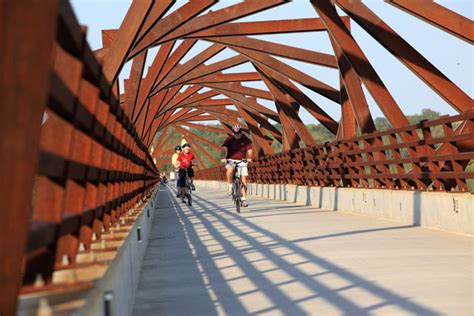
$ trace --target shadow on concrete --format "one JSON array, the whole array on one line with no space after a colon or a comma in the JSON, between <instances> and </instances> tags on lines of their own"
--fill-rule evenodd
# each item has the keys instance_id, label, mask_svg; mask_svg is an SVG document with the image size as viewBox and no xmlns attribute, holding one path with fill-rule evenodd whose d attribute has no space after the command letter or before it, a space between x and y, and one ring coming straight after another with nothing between
<instances>
[{"instance_id":1,"label":"shadow on concrete","mask_svg":"<svg viewBox=\"0 0 474 316\"><path fill-rule=\"evenodd\" d=\"M297 210L288 212L280 212L269 214L254 215L246 216L247 219L254 218L269 217L282 216L296 214L308 214L318 212L316 213L335 212L333 211L325 211L310 209L309 207L305 207L303 206L302 208L307 210L300 210L302 211ZM287 207L280 207L278 208L272 208L272 211L277 210L283 209L287 209Z\"/></svg>"},{"instance_id":2,"label":"shadow on concrete","mask_svg":"<svg viewBox=\"0 0 474 316\"><path fill-rule=\"evenodd\" d=\"M249 315L249 306L263 305L260 309L251 310L251 314L270 313L281 313L287 315L308 315L308 311L301 308L299 303L319 298L325 301L341 314L348 315L368 315L380 308L388 306L395 306L406 313L421 315L440 315L433 310L390 291L296 245L299 240L287 240L261 227L220 205L195 196L193 207L183 207L172 199L175 210L192 249L195 263L189 263L190 270L205 281L194 289L197 295L202 297L204 307L198 311L189 306L189 311L194 315L212 315L219 313L229 315ZM368 307L360 307L361 302L350 300L341 293L348 289L362 289L379 298L380 302ZM310 294L300 298L292 298L281 287L296 284L304 286ZM331 287L317 279L322 275L332 275L344 280L348 285L338 288ZM402 226L314 237L315 239L330 238L344 235L368 233L373 231L393 229L404 229L412 226ZM304 264L311 264L318 267L319 271L310 275L299 268ZM284 273L289 279L275 282L268 277L269 273ZM196 301L193 293L189 292L188 296L181 294L179 299L185 304ZM233 286L235 282L245 282L252 289L245 292L239 292L239 287ZM304 261L294 264L285 259L294 254ZM258 298L252 304L248 301L250 296L263 297L264 305ZM258 262L269 266L263 270L257 267ZM229 200L225 198L215 198L219 204ZM239 272L233 275L226 272L233 268ZM156 268L154 274L167 273ZM173 258L169 257L169 264L172 265ZM186 282L180 278L175 282ZM181 315L170 313L162 315ZM223 261L226 265L216 264ZM284 252L275 252L276 248ZM204 295L205 289L210 295ZM212 297L212 306L208 297ZM196 264L201 266L196 270ZM168 299L173 300L167 293Z\"/></svg>"},{"instance_id":3,"label":"shadow on concrete","mask_svg":"<svg viewBox=\"0 0 474 316\"><path fill-rule=\"evenodd\" d=\"M421 209L422 205L421 200L421 192L417 191L415 191L413 199L414 199L413 206L413 225L420 226L421 224Z\"/></svg>"},{"instance_id":4,"label":"shadow on concrete","mask_svg":"<svg viewBox=\"0 0 474 316\"><path fill-rule=\"evenodd\" d=\"M170 198L168 190L160 190L158 198L160 202L156 212L149 238L149 242L142 266L133 309L133 315L217 315L216 309L202 278L196 259L186 237L184 227L180 224L174 203ZM193 297L193 301L184 302L183 298ZM179 263L174 259L180 258ZM194 312L189 314L190 310Z\"/></svg>"},{"instance_id":5,"label":"shadow on concrete","mask_svg":"<svg viewBox=\"0 0 474 316\"><path fill-rule=\"evenodd\" d=\"M329 238L340 237L344 236L369 233L382 231L395 230L414 228L417 227L414 225L405 225L403 226L387 227L371 229L363 230L352 231L341 233L332 234L307 238L295 239L288 241L294 243L309 241L324 239Z\"/></svg>"}]
</instances>

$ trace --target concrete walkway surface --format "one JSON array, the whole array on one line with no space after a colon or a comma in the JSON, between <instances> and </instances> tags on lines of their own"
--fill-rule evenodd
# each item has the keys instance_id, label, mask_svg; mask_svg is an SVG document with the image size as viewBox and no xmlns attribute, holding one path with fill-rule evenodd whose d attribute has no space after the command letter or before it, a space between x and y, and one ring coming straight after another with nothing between
<instances>
[{"instance_id":1,"label":"concrete walkway surface","mask_svg":"<svg viewBox=\"0 0 474 316\"><path fill-rule=\"evenodd\" d=\"M348 315L474 315L473 282L474 267L473 256L473 238L432 230L303 206L286 202L253 198L249 200L250 206L238 214L226 193L198 187L192 208L175 199L175 190L162 185L158 199L159 203L143 265L135 300L134 315Z\"/></svg>"}]
</instances>

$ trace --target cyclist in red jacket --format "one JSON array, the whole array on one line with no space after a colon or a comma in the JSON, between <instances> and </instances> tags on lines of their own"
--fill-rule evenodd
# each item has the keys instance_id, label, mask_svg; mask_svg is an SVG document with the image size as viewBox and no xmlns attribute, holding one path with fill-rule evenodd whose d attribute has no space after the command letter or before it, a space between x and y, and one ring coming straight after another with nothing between
<instances>
[{"instance_id":1,"label":"cyclist in red jacket","mask_svg":"<svg viewBox=\"0 0 474 316\"><path fill-rule=\"evenodd\" d=\"M178 174L178 193L182 198L185 194L186 180L185 182L186 175L190 178L191 182L192 190L195 190L195 187L193 183L194 171L192 166L196 164L195 156L190 151L191 144L185 143L187 144L183 144L181 153L179 153L177 160L177 164L179 169Z\"/></svg>"}]
</instances>

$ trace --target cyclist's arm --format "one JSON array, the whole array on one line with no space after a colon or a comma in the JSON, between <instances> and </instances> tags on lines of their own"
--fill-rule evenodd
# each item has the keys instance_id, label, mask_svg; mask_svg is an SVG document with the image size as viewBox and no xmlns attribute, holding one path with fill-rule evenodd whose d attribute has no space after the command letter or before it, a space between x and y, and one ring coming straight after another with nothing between
<instances>
[{"instance_id":1,"label":"cyclist's arm","mask_svg":"<svg viewBox=\"0 0 474 316\"><path fill-rule=\"evenodd\" d=\"M179 156L178 156L175 162L174 166L175 168L179 168L181 164L181 160Z\"/></svg>"},{"instance_id":2,"label":"cyclist's arm","mask_svg":"<svg viewBox=\"0 0 474 316\"><path fill-rule=\"evenodd\" d=\"M180 166L180 161L178 160L176 160L174 164L173 164L175 168L179 168Z\"/></svg>"},{"instance_id":3,"label":"cyclist's arm","mask_svg":"<svg viewBox=\"0 0 474 316\"><path fill-rule=\"evenodd\" d=\"M250 162L252 160L253 154L253 149L249 149L248 151L247 149L246 160Z\"/></svg>"},{"instance_id":4,"label":"cyclist's arm","mask_svg":"<svg viewBox=\"0 0 474 316\"><path fill-rule=\"evenodd\" d=\"M222 162L227 162L226 157L227 157L228 149L226 146L222 146L220 153L220 157Z\"/></svg>"}]
</instances>

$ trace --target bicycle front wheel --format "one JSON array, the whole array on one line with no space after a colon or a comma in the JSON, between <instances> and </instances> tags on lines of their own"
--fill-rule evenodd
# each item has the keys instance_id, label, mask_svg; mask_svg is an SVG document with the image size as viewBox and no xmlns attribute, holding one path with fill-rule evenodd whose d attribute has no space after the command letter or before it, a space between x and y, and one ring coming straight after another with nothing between
<instances>
[{"instance_id":1,"label":"bicycle front wheel","mask_svg":"<svg viewBox=\"0 0 474 316\"><path fill-rule=\"evenodd\" d=\"M234 202L235 200L236 209L237 213L240 213L241 201L241 184L240 180L237 180L235 183Z\"/></svg>"},{"instance_id":2,"label":"bicycle front wheel","mask_svg":"<svg viewBox=\"0 0 474 316\"><path fill-rule=\"evenodd\" d=\"M189 207L190 206L192 206L192 198L191 194L188 194L187 197Z\"/></svg>"}]
</instances>

